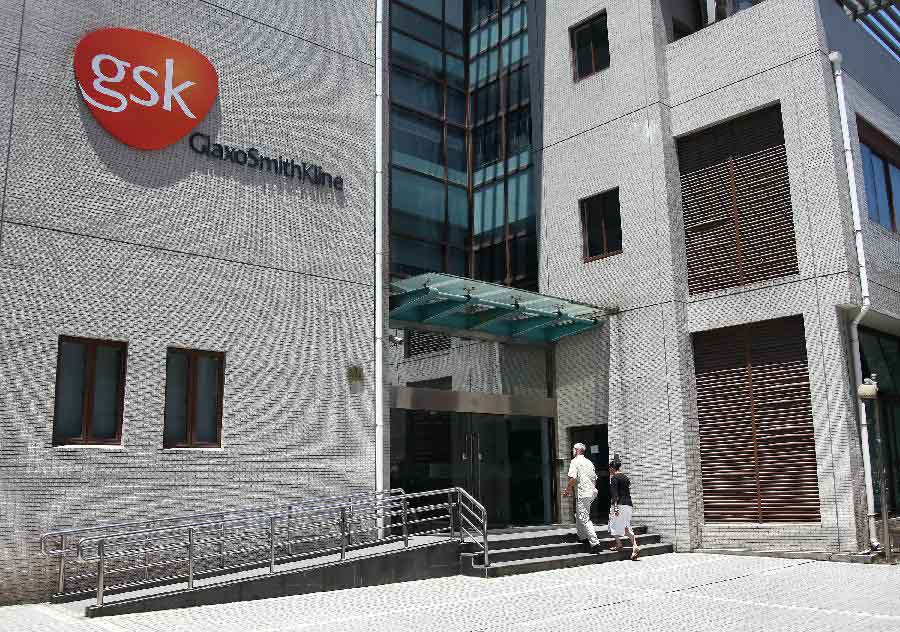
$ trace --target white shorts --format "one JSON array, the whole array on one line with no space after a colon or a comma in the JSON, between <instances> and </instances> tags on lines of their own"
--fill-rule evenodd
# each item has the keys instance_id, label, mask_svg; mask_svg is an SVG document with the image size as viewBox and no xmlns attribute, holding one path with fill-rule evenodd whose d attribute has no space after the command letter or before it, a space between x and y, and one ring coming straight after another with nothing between
<instances>
[{"instance_id":1,"label":"white shorts","mask_svg":"<svg viewBox=\"0 0 900 632\"><path fill-rule=\"evenodd\" d=\"M616 536L624 536L626 528L631 530L631 523L633 507L629 505L620 505L618 516L614 515L612 508L610 509L608 529L611 535Z\"/></svg>"}]
</instances>

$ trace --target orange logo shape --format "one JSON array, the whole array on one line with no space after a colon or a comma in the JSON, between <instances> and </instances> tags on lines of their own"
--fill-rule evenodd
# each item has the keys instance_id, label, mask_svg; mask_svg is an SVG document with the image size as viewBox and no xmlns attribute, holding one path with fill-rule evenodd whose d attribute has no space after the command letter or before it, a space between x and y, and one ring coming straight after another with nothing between
<instances>
[{"instance_id":1,"label":"orange logo shape","mask_svg":"<svg viewBox=\"0 0 900 632\"><path fill-rule=\"evenodd\" d=\"M74 60L75 76L84 101L99 124L120 141L134 148L149 150L160 149L173 144L190 132L209 112L218 94L218 76L211 62L196 50L178 41L152 33L122 28L106 28L88 33L76 45Z\"/></svg>"}]
</instances>

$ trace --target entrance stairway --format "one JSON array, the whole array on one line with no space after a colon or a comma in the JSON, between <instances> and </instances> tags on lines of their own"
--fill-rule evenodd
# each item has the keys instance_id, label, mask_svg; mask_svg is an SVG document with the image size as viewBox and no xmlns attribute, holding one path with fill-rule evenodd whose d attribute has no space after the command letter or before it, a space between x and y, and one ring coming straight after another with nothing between
<instances>
[{"instance_id":1,"label":"entrance stairway","mask_svg":"<svg viewBox=\"0 0 900 632\"><path fill-rule=\"evenodd\" d=\"M567 526L514 529L502 532L488 532L489 566L484 568L484 554L469 543L463 545L461 570L463 574L484 577L496 577L629 559L632 553L629 540L622 538L623 552L608 551L613 541L605 525L599 525L596 530L603 552L596 554L588 552L585 546L578 542L575 530ZM641 557L673 552L673 545L661 543L661 535L649 534L646 527L636 525L635 530Z\"/></svg>"}]
</instances>

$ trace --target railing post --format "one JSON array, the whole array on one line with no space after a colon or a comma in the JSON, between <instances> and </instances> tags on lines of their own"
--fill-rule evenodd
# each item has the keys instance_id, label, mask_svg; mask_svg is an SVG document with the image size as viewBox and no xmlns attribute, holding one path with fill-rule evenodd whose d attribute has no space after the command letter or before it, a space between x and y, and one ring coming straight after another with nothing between
<instances>
[{"instance_id":1,"label":"railing post","mask_svg":"<svg viewBox=\"0 0 900 632\"><path fill-rule=\"evenodd\" d=\"M58 579L58 593L61 594L65 592L65 576L66 554L66 536L62 534L60 542L60 548L62 553L59 558Z\"/></svg>"},{"instance_id":2,"label":"railing post","mask_svg":"<svg viewBox=\"0 0 900 632\"><path fill-rule=\"evenodd\" d=\"M269 571L270 573L274 573L275 569L275 524L276 520L275 516L270 516L269 537L270 550Z\"/></svg>"},{"instance_id":3,"label":"railing post","mask_svg":"<svg viewBox=\"0 0 900 632\"><path fill-rule=\"evenodd\" d=\"M449 529L449 536L452 541L454 534L454 514L453 509L454 505L453 500L453 492L448 492L447 496L448 498Z\"/></svg>"},{"instance_id":4,"label":"railing post","mask_svg":"<svg viewBox=\"0 0 900 632\"><path fill-rule=\"evenodd\" d=\"M489 550L488 533L486 512L482 512L483 543L484 555L484 564L486 576L487 576L487 570L490 565L489 556Z\"/></svg>"},{"instance_id":5,"label":"railing post","mask_svg":"<svg viewBox=\"0 0 900 632\"><path fill-rule=\"evenodd\" d=\"M345 559L346 555L347 541L347 522L346 507L341 507L340 523L341 525L341 549L340 558L341 560Z\"/></svg>"},{"instance_id":6,"label":"railing post","mask_svg":"<svg viewBox=\"0 0 900 632\"><path fill-rule=\"evenodd\" d=\"M220 524L219 531L219 535L220 539L218 547L220 560L220 568L224 568L225 564L224 545L225 531L225 527L224 522Z\"/></svg>"},{"instance_id":7,"label":"railing post","mask_svg":"<svg viewBox=\"0 0 900 632\"><path fill-rule=\"evenodd\" d=\"M352 531L353 509L353 505L350 501L347 522L347 544L348 546L352 545Z\"/></svg>"},{"instance_id":8,"label":"railing post","mask_svg":"<svg viewBox=\"0 0 900 632\"><path fill-rule=\"evenodd\" d=\"M409 543L408 532L408 499L404 496L402 500L402 532L404 544L404 547L408 547Z\"/></svg>"},{"instance_id":9,"label":"railing post","mask_svg":"<svg viewBox=\"0 0 900 632\"><path fill-rule=\"evenodd\" d=\"M97 606L99 607L103 605L104 593L105 551L105 541L101 539L98 542L98 569L97 592Z\"/></svg>"},{"instance_id":10,"label":"railing post","mask_svg":"<svg viewBox=\"0 0 900 632\"><path fill-rule=\"evenodd\" d=\"M194 550L195 546L194 537L194 529L192 526L189 530L188 555L188 588L189 590L193 589L194 579Z\"/></svg>"}]
</instances>

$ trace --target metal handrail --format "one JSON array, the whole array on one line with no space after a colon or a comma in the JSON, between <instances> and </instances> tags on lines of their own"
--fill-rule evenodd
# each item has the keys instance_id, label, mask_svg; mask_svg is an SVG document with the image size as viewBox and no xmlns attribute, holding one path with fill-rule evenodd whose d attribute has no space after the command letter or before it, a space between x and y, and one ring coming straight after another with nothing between
<instances>
[{"instance_id":1,"label":"metal handrail","mask_svg":"<svg viewBox=\"0 0 900 632\"><path fill-rule=\"evenodd\" d=\"M462 488L454 487L424 492L406 493L400 488L381 491L313 499L296 503L177 517L54 531L41 536L41 549L45 556L58 558L58 594L65 594L67 562L97 567L95 573L78 573L67 580L96 581L96 606L103 606L105 592L113 588L133 588L155 583L185 581L187 590L193 589L197 575L222 574L234 570L268 566L269 573L275 573L278 564L326 554L338 554L345 560L348 549L402 540L405 549L412 535L447 533L450 540L471 541L483 551L485 574L488 566L487 514L484 506ZM109 577L125 575L123 584L109 585ZM151 573L164 568L172 572L151 579ZM128 581L127 573L143 573L143 579ZM218 560L218 569L202 567ZM241 557L236 563L226 557Z\"/></svg>"}]
</instances>

